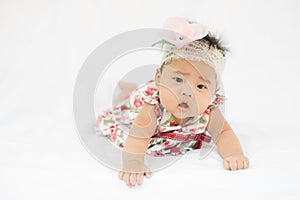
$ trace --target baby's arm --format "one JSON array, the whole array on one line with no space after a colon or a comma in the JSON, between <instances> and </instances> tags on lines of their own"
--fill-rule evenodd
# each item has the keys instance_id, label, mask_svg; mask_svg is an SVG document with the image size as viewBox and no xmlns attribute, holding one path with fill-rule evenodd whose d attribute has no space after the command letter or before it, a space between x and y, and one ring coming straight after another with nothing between
<instances>
[{"instance_id":1,"label":"baby's arm","mask_svg":"<svg viewBox=\"0 0 300 200\"><path fill-rule=\"evenodd\" d=\"M144 157L147 150L150 139L152 135L153 135L157 125L156 122L156 116L154 112L154 106L147 103L144 103L143 107L134 122L132 126L129 134L125 143L122 157L123 159L123 169L119 173L119 178L125 182L129 187L133 187L136 183L140 186L145 173L147 178L150 178L151 174L150 170L144 165Z\"/></svg>"},{"instance_id":2,"label":"baby's arm","mask_svg":"<svg viewBox=\"0 0 300 200\"><path fill-rule=\"evenodd\" d=\"M242 148L238 139L234 133L232 129L228 123L224 118L222 114L218 108L212 110L209 123L208 124L208 131L212 136L213 141L214 141L217 146L219 152L223 159L223 162L224 168L230 170L245 169L249 167L249 161L247 157L243 154Z\"/></svg>"}]
</instances>

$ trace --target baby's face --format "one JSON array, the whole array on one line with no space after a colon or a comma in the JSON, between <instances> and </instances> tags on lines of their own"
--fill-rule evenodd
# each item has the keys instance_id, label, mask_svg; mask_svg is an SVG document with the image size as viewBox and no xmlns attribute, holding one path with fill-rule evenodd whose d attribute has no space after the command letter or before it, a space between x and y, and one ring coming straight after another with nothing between
<instances>
[{"instance_id":1,"label":"baby's face","mask_svg":"<svg viewBox=\"0 0 300 200\"><path fill-rule=\"evenodd\" d=\"M171 113L172 113L173 117L179 121L201 114L205 111L211 101L212 97L216 90L216 75L214 71L210 66L203 62L188 61L183 59L178 59L164 66L162 72L157 70L156 78L156 82L159 93L160 100L165 109Z\"/></svg>"}]
</instances>

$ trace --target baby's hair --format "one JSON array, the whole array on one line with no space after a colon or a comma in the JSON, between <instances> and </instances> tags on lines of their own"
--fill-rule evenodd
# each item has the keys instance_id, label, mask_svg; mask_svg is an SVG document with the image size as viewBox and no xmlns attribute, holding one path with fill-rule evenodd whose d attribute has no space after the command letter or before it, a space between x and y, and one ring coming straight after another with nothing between
<instances>
[{"instance_id":1,"label":"baby's hair","mask_svg":"<svg viewBox=\"0 0 300 200\"><path fill-rule=\"evenodd\" d=\"M229 52L229 49L223 45L223 44L220 38L217 38L217 37L213 35L209 32L204 38L197 40L196 41L206 42L209 46L209 48L214 48L218 50L222 53L223 56L225 56L226 52ZM161 73L163 68L163 67L165 63L162 63L161 68L160 67Z\"/></svg>"},{"instance_id":2,"label":"baby's hair","mask_svg":"<svg viewBox=\"0 0 300 200\"><path fill-rule=\"evenodd\" d=\"M220 38L215 37L210 31L205 37L199 40L196 41L206 41L209 45L209 49L212 46L220 51L223 55L224 56L225 56L226 52L229 52L229 49L224 46ZM186 20L190 23L188 24L198 23L193 21L192 21L188 19Z\"/></svg>"},{"instance_id":3,"label":"baby's hair","mask_svg":"<svg viewBox=\"0 0 300 200\"><path fill-rule=\"evenodd\" d=\"M217 38L217 37L213 35L209 32L208 35L207 35L203 38L199 40L196 41L205 41L209 44L209 48L213 47L214 48L218 49L223 55L224 57L227 51L228 53L229 51L230 50L226 47L225 47L220 38Z\"/></svg>"}]
</instances>

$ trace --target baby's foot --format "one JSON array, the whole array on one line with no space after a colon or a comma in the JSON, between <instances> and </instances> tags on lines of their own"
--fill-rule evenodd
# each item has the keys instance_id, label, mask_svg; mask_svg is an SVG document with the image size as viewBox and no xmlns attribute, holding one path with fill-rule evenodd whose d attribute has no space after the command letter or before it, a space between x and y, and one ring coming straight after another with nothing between
<instances>
[{"instance_id":1,"label":"baby's foot","mask_svg":"<svg viewBox=\"0 0 300 200\"><path fill-rule=\"evenodd\" d=\"M132 83L121 81L120 80L118 84L121 90L126 90L133 91L137 86L137 84L133 83Z\"/></svg>"},{"instance_id":2,"label":"baby's foot","mask_svg":"<svg viewBox=\"0 0 300 200\"><path fill-rule=\"evenodd\" d=\"M133 83L131 83L120 81L118 84L121 90L121 92L116 98L113 103L115 105L121 101L125 99L130 95L133 90L137 88L137 85Z\"/></svg>"}]
</instances>

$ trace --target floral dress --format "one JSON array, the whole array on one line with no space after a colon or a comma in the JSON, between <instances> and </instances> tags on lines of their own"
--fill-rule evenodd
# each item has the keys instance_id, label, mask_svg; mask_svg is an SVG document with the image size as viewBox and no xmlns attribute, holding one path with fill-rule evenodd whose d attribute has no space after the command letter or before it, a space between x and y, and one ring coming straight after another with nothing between
<instances>
[{"instance_id":1,"label":"floral dress","mask_svg":"<svg viewBox=\"0 0 300 200\"><path fill-rule=\"evenodd\" d=\"M201 148L202 142L210 142L211 138L206 131L210 113L213 108L217 107L223 103L225 99L225 96L217 94L212 104L200 115L190 118L188 121L181 125L177 124L170 113L164 109L160 103L159 98L158 91L153 80L151 80L140 87L136 89L124 100L119 103L112 109L102 111L99 113L95 128L96 134L108 137L115 146L119 148L123 148L131 126L134 120L145 102L154 105L155 113L157 117L157 127L148 145L147 154L154 156L162 156L168 154L174 155L183 154L193 149L197 149ZM199 137L191 139L188 139L190 135Z\"/></svg>"}]
</instances>

